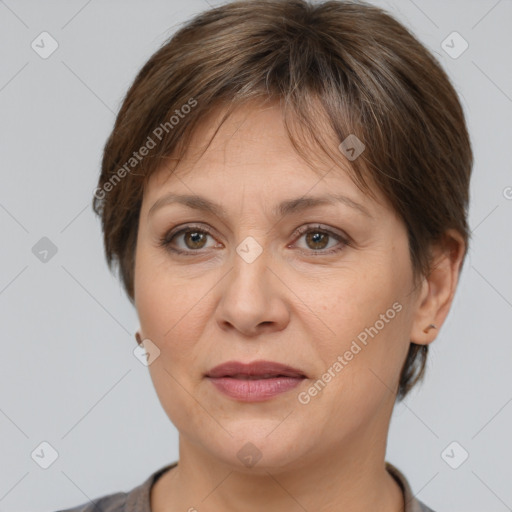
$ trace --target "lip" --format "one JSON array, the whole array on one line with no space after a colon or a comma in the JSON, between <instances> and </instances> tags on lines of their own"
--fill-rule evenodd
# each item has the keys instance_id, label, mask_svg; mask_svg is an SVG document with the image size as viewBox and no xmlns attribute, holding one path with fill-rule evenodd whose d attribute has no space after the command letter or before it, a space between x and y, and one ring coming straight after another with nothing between
<instances>
[{"instance_id":1,"label":"lip","mask_svg":"<svg viewBox=\"0 0 512 512\"><path fill-rule=\"evenodd\" d=\"M236 400L247 402L258 402L268 400L297 386L307 377L302 371L296 368L276 362L260 360L249 363L244 363L236 361L229 361L211 369L205 376L222 393Z\"/></svg>"},{"instance_id":2,"label":"lip","mask_svg":"<svg viewBox=\"0 0 512 512\"><path fill-rule=\"evenodd\" d=\"M290 366L275 362L263 360L259 360L248 363L244 363L236 361L229 361L219 365L210 370L205 376L215 378L222 377L249 376L249 377L258 376L262 377L267 375L291 377L307 377L301 370Z\"/></svg>"}]
</instances>

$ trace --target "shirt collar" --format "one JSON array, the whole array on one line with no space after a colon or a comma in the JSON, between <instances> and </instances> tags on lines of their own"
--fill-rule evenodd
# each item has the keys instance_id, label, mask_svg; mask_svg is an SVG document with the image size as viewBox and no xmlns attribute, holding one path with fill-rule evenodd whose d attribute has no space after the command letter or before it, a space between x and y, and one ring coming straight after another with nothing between
<instances>
[{"instance_id":1,"label":"shirt collar","mask_svg":"<svg viewBox=\"0 0 512 512\"><path fill-rule=\"evenodd\" d=\"M151 489L155 482L167 471L176 466L178 462L176 461L159 469L153 473L141 484L128 493L123 512L151 512L150 503L150 495ZM405 512L434 512L416 499L406 478L397 468L386 461L386 469L402 488L405 504Z\"/></svg>"}]
</instances>

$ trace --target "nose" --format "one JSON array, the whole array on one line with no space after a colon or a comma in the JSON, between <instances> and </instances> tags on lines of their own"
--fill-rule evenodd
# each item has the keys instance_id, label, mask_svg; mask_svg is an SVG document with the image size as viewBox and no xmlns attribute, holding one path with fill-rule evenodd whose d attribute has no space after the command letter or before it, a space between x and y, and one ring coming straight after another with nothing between
<instances>
[{"instance_id":1,"label":"nose","mask_svg":"<svg viewBox=\"0 0 512 512\"><path fill-rule=\"evenodd\" d=\"M216 318L218 324L223 331L235 330L246 336L254 337L264 333L276 332L284 329L289 321L290 313L286 296L287 289L276 271L268 266L270 258L267 251L263 251L254 261L248 262L236 253L234 260L234 266L222 282L221 297L216 310Z\"/></svg>"}]
</instances>

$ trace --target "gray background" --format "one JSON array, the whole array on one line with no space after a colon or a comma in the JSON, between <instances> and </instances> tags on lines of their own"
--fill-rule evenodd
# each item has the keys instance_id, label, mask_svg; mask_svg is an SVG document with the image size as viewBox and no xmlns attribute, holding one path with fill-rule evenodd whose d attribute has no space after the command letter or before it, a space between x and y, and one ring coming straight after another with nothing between
<instances>
[{"instance_id":1,"label":"gray background","mask_svg":"<svg viewBox=\"0 0 512 512\"><path fill-rule=\"evenodd\" d=\"M1 173L0 206L1 243L0 292L1 351L0 364L0 511L50 511L75 505L108 493L134 488L160 467L177 459L177 432L161 408L147 370L132 353L136 346L133 335L138 326L136 313L104 261L100 226L89 205L98 176L101 153L123 96L139 68L180 23L209 6L204 0L176 1L34 1L0 0L0 109ZM462 99L474 145L475 160L470 217L473 239L453 308L431 350L426 381L395 409L390 430L387 458L406 474L415 493L437 512L500 512L512 509L512 373L512 271L512 167L510 158L512 99L511 44L512 4L510 0L452 1L389 0L376 2L402 20L436 55L450 75ZM30 46L42 31L48 31L60 46L48 59L42 59ZM456 60L446 54L440 43L455 30L470 44ZM46 440L60 455L48 469L42 469L30 456ZM447 465L445 448L455 441L470 455L457 470ZM45 236L58 248L56 254L43 263L31 250ZM451 464L460 462L461 447L448 452Z\"/></svg>"}]
</instances>

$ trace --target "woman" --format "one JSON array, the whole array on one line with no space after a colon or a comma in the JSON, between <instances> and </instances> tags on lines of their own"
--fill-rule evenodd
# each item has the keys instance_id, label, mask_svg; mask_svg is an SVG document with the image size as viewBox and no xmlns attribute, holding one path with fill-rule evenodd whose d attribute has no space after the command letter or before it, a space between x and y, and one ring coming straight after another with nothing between
<instances>
[{"instance_id":1,"label":"woman","mask_svg":"<svg viewBox=\"0 0 512 512\"><path fill-rule=\"evenodd\" d=\"M406 477L384 458L392 408L423 376L429 343L435 339L451 307L468 244L467 208L472 152L461 105L444 71L430 54L401 24L374 6L333 1L309 4L302 0L234 2L202 13L182 28L145 64L128 92L105 148L94 207L102 222L107 262L118 264L123 285L138 314L141 329L136 334L162 406L179 432L179 460L159 469L133 491L109 495L70 510L169 512L182 511L335 511L425 512L432 510L414 497Z\"/></svg>"}]
</instances>

